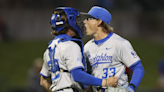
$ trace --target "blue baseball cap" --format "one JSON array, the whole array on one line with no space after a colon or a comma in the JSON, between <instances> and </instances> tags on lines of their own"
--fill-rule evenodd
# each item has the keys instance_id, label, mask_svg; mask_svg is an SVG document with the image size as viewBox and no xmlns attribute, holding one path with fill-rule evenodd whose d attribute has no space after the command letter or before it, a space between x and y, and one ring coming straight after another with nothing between
<instances>
[{"instance_id":1,"label":"blue baseball cap","mask_svg":"<svg viewBox=\"0 0 164 92\"><path fill-rule=\"evenodd\" d=\"M111 21L112 17L112 16L108 10L104 8L98 6L94 6L88 11L90 12L86 13L81 12L80 14L88 17L93 17L97 19L101 19L101 20L109 25Z\"/></svg>"}]
</instances>

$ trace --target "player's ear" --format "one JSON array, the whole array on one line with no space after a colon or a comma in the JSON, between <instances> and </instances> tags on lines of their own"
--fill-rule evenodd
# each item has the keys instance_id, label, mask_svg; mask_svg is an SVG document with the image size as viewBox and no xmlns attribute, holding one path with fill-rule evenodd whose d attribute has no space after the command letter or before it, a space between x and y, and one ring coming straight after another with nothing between
<instances>
[{"instance_id":1,"label":"player's ear","mask_svg":"<svg viewBox=\"0 0 164 92\"><path fill-rule=\"evenodd\" d=\"M96 27L100 27L100 26L102 22L102 20L100 18L98 21L98 26Z\"/></svg>"}]
</instances>

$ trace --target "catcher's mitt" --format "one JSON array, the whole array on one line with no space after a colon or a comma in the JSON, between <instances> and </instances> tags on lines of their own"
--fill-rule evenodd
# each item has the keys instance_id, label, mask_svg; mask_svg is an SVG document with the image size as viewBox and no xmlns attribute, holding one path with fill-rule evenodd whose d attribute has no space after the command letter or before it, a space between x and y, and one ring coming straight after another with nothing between
<instances>
[{"instance_id":1,"label":"catcher's mitt","mask_svg":"<svg viewBox=\"0 0 164 92\"><path fill-rule=\"evenodd\" d=\"M129 90L128 91L129 87L119 87L113 88L115 87L108 87L108 88L107 92L134 92L133 90Z\"/></svg>"}]
</instances>

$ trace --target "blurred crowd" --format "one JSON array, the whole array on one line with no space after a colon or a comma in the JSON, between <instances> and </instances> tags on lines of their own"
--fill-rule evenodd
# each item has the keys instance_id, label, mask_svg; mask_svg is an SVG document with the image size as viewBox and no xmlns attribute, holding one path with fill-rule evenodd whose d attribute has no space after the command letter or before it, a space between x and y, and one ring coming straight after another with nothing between
<instances>
[{"instance_id":1,"label":"blurred crowd","mask_svg":"<svg viewBox=\"0 0 164 92\"><path fill-rule=\"evenodd\" d=\"M152 1L146 0L77 0L79 1L75 0L0 0L0 8L32 8L30 9L37 8L55 8L55 6L69 6L79 8L86 8L86 6L93 5L97 5L102 6L110 10L115 9L126 9L130 10L135 8L142 9L145 11L155 11L164 9L163 3L164 4L163 0L150 0Z\"/></svg>"},{"instance_id":2,"label":"blurred crowd","mask_svg":"<svg viewBox=\"0 0 164 92\"><path fill-rule=\"evenodd\" d=\"M42 58L36 58L35 60L34 58L33 65L32 64L31 68L29 68L28 72L28 76L27 79L28 77L27 82L27 92L46 92L46 91L40 84L40 72L43 62Z\"/></svg>"},{"instance_id":3,"label":"blurred crowd","mask_svg":"<svg viewBox=\"0 0 164 92\"><path fill-rule=\"evenodd\" d=\"M136 35L141 37L150 36L147 38L160 40L163 39L164 29L163 24L164 26L164 14L163 12L164 8L164 4L163 0L150 0L152 1L144 0L0 0L0 11L2 11L0 14L3 21L6 21L0 24L2 26L0 30L1 38L1 40L3 36L3 39L9 38L11 39L20 37L21 38L26 37L27 39L30 35L32 39L32 35L30 31L28 32L30 33L26 33L23 31L29 30L33 31L37 32L41 30L41 29L48 30L49 26L48 26L44 24L49 23L49 22L44 21L45 20L49 19L45 17L47 17L49 12L47 11L51 11L57 7L62 6L68 6L76 8L80 11L85 12L86 12L94 5L102 6L112 12L113 15L112 26L116 26L118 27L114 27L115 32L117 32L124 36L129 36L129 35L133 37ZM35 34L33 34L34 37L42 37L46 34L39 35ZM35 21L29 23L29 19L31 19L31 16L36 17L32 19ZM38 16L41 12L42 10L43 14L42 16ZM19 34L21 29L22 34ZM41 22L41 17L43 21L45 22ZM12 21L14 21L19 21L16 23ZM35 27L32 26L36 23Z\"/></svg>"},{"instance_id":4,"label":"blurred crowd","mask_svg":"<svg viewBox=\"0 0 164 92\"><path fill-rule=\"evenodd\" d=\"M164 91L164 52L159 53L161 54L161 58L159 60L157 65L158 67L158 77L159 75L157 82L158 86L157 84L157 89L160 89Z\"/></svg>"}]
</instances>

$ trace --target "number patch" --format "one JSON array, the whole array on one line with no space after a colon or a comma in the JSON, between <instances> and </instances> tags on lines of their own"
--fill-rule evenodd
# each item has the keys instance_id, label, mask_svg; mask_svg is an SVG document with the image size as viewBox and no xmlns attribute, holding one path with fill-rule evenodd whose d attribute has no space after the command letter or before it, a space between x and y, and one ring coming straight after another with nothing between
<instances>
[{"instance_id":1,"label":"number patch","mask_svg":"<svg viewBox=\"0 0 164 92\"><path fill-rule=\"evenodd\" d=\"M111 77L115 75L115 67L111 67L113 68L105 68L103 69L104 75L102 77L103 79L107 79L105 78Z\"/></svg>"},{"instance_id":2,"label":"number patch","mask_svg":"<svg viewBox=\"0 0 164 92\"><path fill-rule=\"evenodd\" d=\"M49 68L50 66L50 71L53 72L60 71L59 65L58 62L59 60L58 59L54 59L54 61L51 61L51 59L48 63Z\"/></svg>"}]
</instances>

